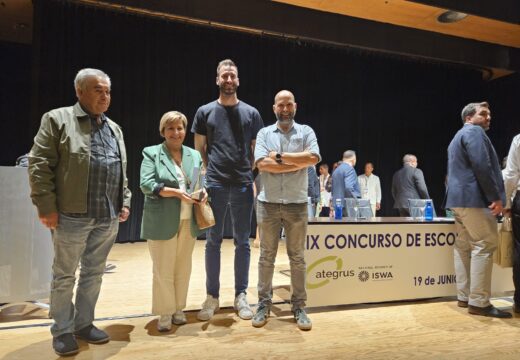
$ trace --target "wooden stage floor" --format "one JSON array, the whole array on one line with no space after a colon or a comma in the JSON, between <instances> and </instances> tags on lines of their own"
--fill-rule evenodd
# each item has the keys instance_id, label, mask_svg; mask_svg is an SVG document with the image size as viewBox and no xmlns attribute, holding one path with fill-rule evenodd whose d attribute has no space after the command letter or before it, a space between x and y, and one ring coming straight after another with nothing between
<instances>
[{"instance_id":1,"label":"wooden stage floor","mask_svg":"<svg viewBox=\"0 0 520 360\"><path fill-rule=\"evenodd\" d=\"M283 242L280 246L274 281L276 287L274 313L265 327L258 329L252 327L250 321L243 321L229 308L223 309L209 322L197 322L196 313L205 297L204 241L197 241L193 257L193 271L188 300L188 324L180 327L174 326L169 333L159 333L156 329L156 318L149 314L151 306L151 262L146 243L115 244L107 262L117 266L112 272L105 274L96 314L96 325L110 333L112 341L104 345L93 345L80 341L80 352L75 359L267 359L520 359L520 316L504 320L467 315L465 310L457 307L453 297L421 301L378 304L366 304L309 309L314 328L309 332L299 331L293 321L289 305L284 302L289 296L288 288L289 278L280 272L289 268ZM9 307L0 312L0 359L11 360L58 359L52 350L47 312L31 304L22 304ZM233 242L225 239L222 251L221 294L221 306L231 307L233 300ZM252 247L249 296L250 302L256 303L257 266L259 250ZM507 309L511 307L510 298L492 300L495 305Z\"/></svg>"}]
</instances>

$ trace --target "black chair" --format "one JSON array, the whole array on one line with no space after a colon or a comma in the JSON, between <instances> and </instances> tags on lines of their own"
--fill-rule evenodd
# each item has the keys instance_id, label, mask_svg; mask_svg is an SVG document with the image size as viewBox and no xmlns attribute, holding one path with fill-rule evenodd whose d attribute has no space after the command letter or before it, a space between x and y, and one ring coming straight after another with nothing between
<instances>
[{"instance_id":1,"label":"black chair","mask_svg":"<svg viewBox=\"0 0 520 360\"><path fill-rule=\"evenodd\" d=\"M431 199L408 199L409 208L410 216L414 218L423 218L424 216L424 210L427 202L430 201L432 205L433 211L433 217L436 217L435 206L434 208L433 200Z\"/></svg>"}]
</instances>

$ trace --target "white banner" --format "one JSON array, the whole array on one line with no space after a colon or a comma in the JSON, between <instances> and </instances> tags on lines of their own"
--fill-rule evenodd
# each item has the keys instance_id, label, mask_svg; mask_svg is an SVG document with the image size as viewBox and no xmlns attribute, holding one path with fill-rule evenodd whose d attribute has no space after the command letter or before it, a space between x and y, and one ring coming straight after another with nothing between
<instances>
[{"instance_id":1,"label":"white banner","mask_svg":"<svg viewBox=\"0 0 520 360\"><path fill-rule=\"evenodd\" d=\"M309 224L305 255L307 267L307 282L308 306L320 306L426 298L456 295L456 280L453 262L453 246L456 236L454 224L430 223L388 224L369 223L365 224L333 224ZM511 269L500 269L495 265L493 291L505 291L512 290ZM498 274L500 281L494 281Z\"/></svg>"}]
</instances>

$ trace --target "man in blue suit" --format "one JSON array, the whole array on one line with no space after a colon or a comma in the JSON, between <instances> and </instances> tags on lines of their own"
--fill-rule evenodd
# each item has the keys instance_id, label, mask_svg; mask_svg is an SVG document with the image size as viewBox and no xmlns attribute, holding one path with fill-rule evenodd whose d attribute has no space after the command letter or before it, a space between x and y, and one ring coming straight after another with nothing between
<instances>
[{"instance_id":1,"label":"man in blue suit","mask_svg":"<svg viewBox=\"0 0 520 360\"><path fill-rule=\"evenodd\" d=\"M341 199L343 207L345 209L345 198L361 198L361 194L356 172L354 168L356 161L356 153L352 150L348 150L343 153L342 163L334 170L332 177L332 207L334 207L337 199Z\"/></svg>"},{"instance_id":2,"label":"man in blue suit","mask_svg":"<svg viewBox=\"0 0 520 360\"><path fill-rule=\"evenodd\" d=\"M448 173L446 201L445 207L453 210L458 234L454 248L454 259L457 284L458 307L468 307L469 314L503 318L512 317L510 313L499 310L490 304L491 280L493 261L492 257L498 241L498 234L496 216L502 212L505 201L505 191L497 155L491 141L485 133L489 128L491 118L488 102L472 103L465 106L461 115L464 126L455 135L448 148Z\"/></svg>"}]
</instances>

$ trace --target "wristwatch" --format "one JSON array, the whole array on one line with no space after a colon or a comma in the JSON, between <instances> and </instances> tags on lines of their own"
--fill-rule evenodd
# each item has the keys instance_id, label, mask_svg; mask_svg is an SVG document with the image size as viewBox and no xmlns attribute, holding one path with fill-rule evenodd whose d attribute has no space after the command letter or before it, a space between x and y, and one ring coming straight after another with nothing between
<instances>
[{"instance_id":1,"label":"wristwatch","mask_svg":"<svg viewBox=\"0 0 520 360\"><path fill-rule=\"evenodd\" d=\"M282 154L277 152L275 156L275 161L278 163L282 163Z\"/></svg>"}]
</instances>

